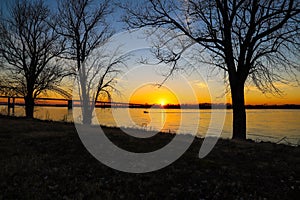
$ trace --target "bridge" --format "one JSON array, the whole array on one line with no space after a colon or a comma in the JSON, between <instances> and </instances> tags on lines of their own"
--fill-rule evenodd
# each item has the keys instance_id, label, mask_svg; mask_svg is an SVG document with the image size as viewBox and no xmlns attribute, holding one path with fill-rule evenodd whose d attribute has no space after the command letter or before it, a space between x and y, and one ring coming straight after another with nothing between
<instances>
[{"instance_id":1,"label":"bridge","mask_svg":"<svg viewBox=\"0 0 300 200\"><path fill-rule=\"evenodd\" d=\"M61 88L54 86L48 89L48 90L56 93L63 97L64 98L36 98L36 106L50 106L63 107L67 107L69 110L73 108L73 106L80 106L80 100L72 100L72 94ZM10 86L6 86L0 85L0 105L7 105L8 107L8 115L10 115L10 110L11 108L14 115L14 111L15 105L23 106L25 105L24 98L23 96L18 96L16 90L17 92L17 88ZM127 108L149 108L154 105L134 104L121 102L105 101L96 101L96 103L95 107L108 108L118 107ZM62 104L61 102L66 102Z\"/></svg>"},{"instance_id":2,"label":"bridge","mask_svg":"<svg viewBox=\"0 0 300 200\"><path fill-rule=\"evenodd\" d=\"M47 90L49 90L57 93L67 99L70 100L72 99L72 94L68 93L67 91L55 86L52 86L52 87Z\"/></svg>"},{"instance_id":3,"label":"bridge","mask_svg":"<svg viewBox=\"0 0 300 200\"><path fill-rule=\"evenodd\" d=\"M12 97L17 96L17 92L15 91L19 90L15 87L11 86L0 85L0 95L8 96ZM52 91L60 95L66 99L69 100L73 99L72 98L72 94L71 94L65 90L63 90L63 89L56 86L53 86L47 89L48 90Z\"/></svg>"},{"instance_id":4,"label":"bridge","mask_svg":"<svg viewBox=\"0 0 300 200\"><path fill-rule=\"evenodd\" d=\"M19 105L22 106L26 103L22 102L16 102L16 99L22 99L24 102L24 97L18 95L18 88L11 86L4 85L0 85L0 98L5 99L6 97L7 101L6 102L4 101L0 102L0 105L7 105L8 107L8 115L12 107L12 112L14 115L14 109L15 105ZM50 91L52 91L62 96L64 98L37 98L34 100L38 100L55 101L66 101L68 109L72 109L73 104L72 103L72 94L66 91L61 88L54 86L51 87L47 89Z\"/></svg>"},{"instance_id":5,"label":"bridge","mask_svg":"<svg viewBox=\"0 0 300 200\"><path fill-rule=\"evenodd\" d=\"M48 89L48 90L52 91L58 94L64 98L36 98L36 106L50 106L63 107L67 107L69 110L73 108L73 106L80 106L80 100L72 100L72 94L61 88L57 87L52 87ZM25 106L24 97L22 96L17 95L16 88L10 86L6 86L0 85L0 105L7 105L8 107L8 113L9 115L12 108L12 112L14 115L14 111L15 105L21 106ZM96 103L95 107L108 108L116 107L129 108L149 108L152 106L150 105L138 104L126 103L122 102L104 101L96 101ZM64 103L61 102L66 102Z\"/></svg>"}]
</instances>

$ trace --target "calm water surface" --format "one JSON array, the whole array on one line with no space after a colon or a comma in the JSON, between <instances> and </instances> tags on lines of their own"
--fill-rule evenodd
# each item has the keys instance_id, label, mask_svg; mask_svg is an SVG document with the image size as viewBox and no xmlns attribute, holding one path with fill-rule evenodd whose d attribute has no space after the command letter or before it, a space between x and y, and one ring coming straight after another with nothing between
<instances>
[{"instance_id":1,"label":"calm water surface","mask_svg":"<svg viewBox=\"0 0 300 200\"><path fill-rule=\"evenodd\" d=\"M96 108L96 116L93 120L93 124L97 124L97 119L101 125L111 126L136 128L150 130L177 133L188 133L196 131L198 136L203 137L206 135L211 121L210 131L214 132L214 122L222 122L223 127L221 137L224 138L230 138L232 130L232 110L214 110L212 115L212 110L204 110L182 109L134 109L116 108L110 109ZM284 143L300 144L300 125L299 121L300 117L300 110L278 109L252 109L247 111L247 137L259 141L267 141L276 142L285 137L287 138L282 141ZM35 107L35 117L41 119L60 121L73 121L73 116L72 111L68 111L67 108L55 107ZM24 116L25 112L23 107L15 106L15 116ZM7 106L0 106L0 113L5 114L7 113ZM74 112L79 112L79 108L74 108Z\"/></svg>"}]
</instances>

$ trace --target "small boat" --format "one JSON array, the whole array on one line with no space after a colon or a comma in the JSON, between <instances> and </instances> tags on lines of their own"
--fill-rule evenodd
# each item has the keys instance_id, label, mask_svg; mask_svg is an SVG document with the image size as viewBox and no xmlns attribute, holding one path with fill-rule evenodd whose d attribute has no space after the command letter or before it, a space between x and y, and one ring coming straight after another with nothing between
<instances>
[{"instance_id":1,"label":"small boat","mask_svg":"<svg viewBox=\"0 0 300 200\"><path fill-rule=\"evenodd\" d=\"M150 113L147 111L142 111L145 113Z\"/></svg>"}]
</instances>

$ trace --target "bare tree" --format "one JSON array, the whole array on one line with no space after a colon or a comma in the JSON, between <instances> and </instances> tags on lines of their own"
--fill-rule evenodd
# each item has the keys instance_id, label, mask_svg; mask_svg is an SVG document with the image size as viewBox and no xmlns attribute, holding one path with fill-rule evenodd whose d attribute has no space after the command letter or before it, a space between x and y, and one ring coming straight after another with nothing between
<instances>
[{"instance_id":1,"label":"bare tree","mask_svg":"<svg viewBox=\"0 0 300 200\"><path fill-rule=\"evenodd\" d=\"M0 25L0 56L3 67L2 76L4 76L6 81L0 85L4 85L7 90L13 91L15 94L24 96L26 116L33 119L34 107L34 101L41 93L54 86L57 86L66 74L55 58L62 52L62 43L57 35L49 24L51 17L51 12L45 5L42 0L28 1L30 0L20 0L12 4L9 11L9 15L2 15Z\"/></svg>"},{"instance_id":2,"label":"bare tree","mask_svg":"<svg viewBox=\"0 0 300 200\"><path fill-rule=\"evenodd\" d=\"M83 63L82 68L85 68L85 72L81 72L79 76L79 95L83 104L85 98L89 101L82 105L82 122L85 124L91 124L93 116L92 114L94 110L96 103L101 100L106 100L111 101L112 97L111 94L114 92L119 93L115 86L117 82L117 78L122 72L122 71L126 66L127 54L121 54L118 49L111 52L107 50L106 46L101 46L92 53L87 60ZM82 84L81 76L85 76L85 84ZM87 93L83 93L84 90Z\"/></svg>"},{"instance_id":3,"label":"bare tree","mask_svg":"<svg viewBox=\"0 0 300 200\"><path fill-rule=\"evenodd\" d=\"M96 101L101 94L107 94L110 98L110 93L115 81L116 76L120 71L119 67L123 65L126 57L123 55L119 56L114 53L110 56L106 53L100 50L109 40L109 39L113 34L110 24L107 23L107 18L112 12L110 0L99 1L91 0L60 0L58 5L59 11L56 23L58 25L56 29L57 33L63 36L67 42L67 50L65 54L65 58L75 62L75 71L78 75L80 87L80 95L82 106L83 124L91 124L92 112ZM94 94L91 90L94 87L96 90Z\"/></svg>"},{"instance_id":4,"label":"bare tree","mask_svg":"<svg viewBox=\"0 0 300 200\"><path fill-rule=\"evenodd\" d=\"M299 18L300 20L300 5L299 0L214 0L209 1L205 0L150 0L137 2L133 5L121 5L128 13L124 19L131 28L137 28L150 27L157 31L160 27L172 30L177 34L171 36L167 33L161 33L159 38L160 44L156 45L156 57L162 62L168 63L172 64L172 69L170 74L178 68L178 62L186 49L193 46L200 58L201 62L209 63L225 71L230 88L232 100L233 112L233 139L246 139L246 116L244 98L244 89L246 81L248 81L255 85L263 92L280 93L280 90L275 86L280 82L286 82L297 79L295 72L299 70L300 30ZM207 59L203 57L203 52L211 57Z\"/></svg>"}]
</instances>

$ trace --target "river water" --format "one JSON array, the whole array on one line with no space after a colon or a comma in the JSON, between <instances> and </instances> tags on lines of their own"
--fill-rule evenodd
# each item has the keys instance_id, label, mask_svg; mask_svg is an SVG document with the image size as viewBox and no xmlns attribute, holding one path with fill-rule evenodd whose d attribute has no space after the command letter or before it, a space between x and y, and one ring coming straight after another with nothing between
<instances>
[{"instance_id":1,"label":"river water","mask_svg":"<svg viewBox=\"0 0 300 200\"><path fill-rule=\"evenodd\" d=\"M93 120L93 124L99 124L108 126L117 127L134 128L155 131L159 131L183 134L195 133L200 137L206 136L208 132L217 134L221 132L221 138L231 138L232 126L232 110L211 110L207 109L203 110L191 109L162 109L118 108L95 108L95 116ZM249 109L247 112L247 138L259 141L266 141L277 142L284 138L280 143L296 145L300 145L300 110L292 109ZM72 111L64 107L42 107L36 106L34 114L36 118L45 120L64 121L73 122L73 117ZM15 116L24 116L25 112L23 106L15 106ZM0 106L0 114L7 114L7 106ZM73 112L77 113L80 112L79 108L73 108Z\"/></svg>"}]
</instances>

